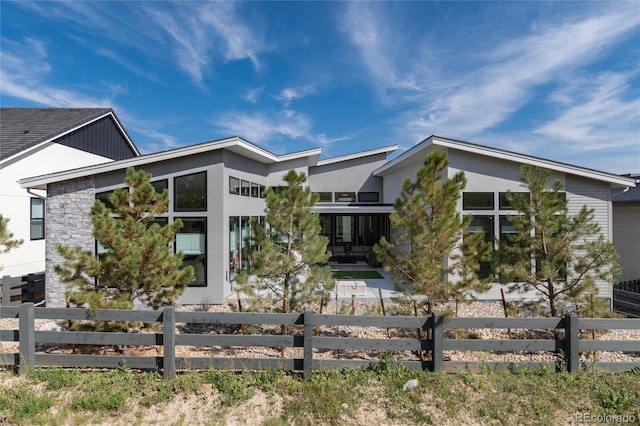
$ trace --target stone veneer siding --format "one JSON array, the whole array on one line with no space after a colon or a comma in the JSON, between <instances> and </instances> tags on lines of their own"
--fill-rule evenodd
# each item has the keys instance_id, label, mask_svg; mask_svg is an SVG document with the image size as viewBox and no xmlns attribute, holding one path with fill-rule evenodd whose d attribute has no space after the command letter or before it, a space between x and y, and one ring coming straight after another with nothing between
<instances>
[{"instance_id":1,"label":"stone veneer siding","mask_svg":"<svg viewBox=\"0 0 640 426\"><path fill-rule=\"evenodd\" d=\"M65 285L54 270L55 265L62 265L63 257L57 253L57 246L61 244L72 246L80 246L84 249L93 253L95 249L95 241L92 234L91 215L91 208L95 200L95 188L93 178L89 177L62 182L48 185L47 193L45 231L46 239L45 247L46 265L45 271L46 293L46 303L48 307L65 307Z\"/></svg>"}]
</instances>

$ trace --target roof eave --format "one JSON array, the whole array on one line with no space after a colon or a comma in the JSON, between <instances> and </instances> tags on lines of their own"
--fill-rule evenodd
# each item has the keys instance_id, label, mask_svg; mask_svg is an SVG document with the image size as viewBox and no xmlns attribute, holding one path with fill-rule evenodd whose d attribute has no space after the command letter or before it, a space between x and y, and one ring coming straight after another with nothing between
<instances>
[{"instance_id":1,"label":"roof eave","mask_svg":"<svg viewBox=\"0 0 640 426\"><path fill-rule=\"evenodd\" d=\"M635 187L636 183L634 178L621 176L604 172L557 162L545 159L479 145L432 135L414 146L404 153L385 164L372 173L377 176L384 174L415 154L424 150L431 146L455 149L467 152L498 158L523 164L528 164L552 170L584 177L607 182L613 187Z\"/></svg>"}]
</instances>

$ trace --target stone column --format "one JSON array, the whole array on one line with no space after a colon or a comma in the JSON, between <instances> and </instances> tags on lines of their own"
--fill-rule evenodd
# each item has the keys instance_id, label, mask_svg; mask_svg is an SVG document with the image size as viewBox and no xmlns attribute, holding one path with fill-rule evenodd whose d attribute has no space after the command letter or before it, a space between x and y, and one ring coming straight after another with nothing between
<instances>
[{"instance_id":1,"label":"stone column","mask_svg":"<svg viewBox=\"0 0 640 426\"><path fill-rule=\"evenodd\" d=\"M93 178L87 177L48 185L47 192L45 230L46 239L45 248L46 263L45 268L46 296L46 303L48 307L65 307L65 285L61 281L54 269L55 265L61 265L64 259L57 252L57 245L79 246L90 253L95 253L95 240L92 234L91 215L91 208L95 200L95 188Z\"/></svg>"}]
</instances>

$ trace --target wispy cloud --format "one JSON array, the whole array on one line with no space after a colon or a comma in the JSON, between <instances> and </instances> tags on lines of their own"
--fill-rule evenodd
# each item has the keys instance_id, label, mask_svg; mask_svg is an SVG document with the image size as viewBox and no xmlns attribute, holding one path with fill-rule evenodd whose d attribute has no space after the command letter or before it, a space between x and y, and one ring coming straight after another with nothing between
<instances>
[{"instance_id":1,"label":"wispy cloud","mask_svg":"<svg viewBox=\"0 0 640 426\"><path fill-rule=\"evenodd\" d=\"M46 106L59 107L104 107L112 105L111 99L107 96L103 97L88 96L79 91L75 91L68 88L63 89L44 82L51 70L51 67L47 60L47 49L42 41L32 38L26 38L24 42L2 39L3 47L0 52L0 82L0 95L13 97Z\"/></svg>"},{"instance_id":2,"label":"wispy cloud","mask_svg":"<svg viewBox=\"0 0 640 426\"><path fill-rule=\"evenodd\" d=\"M265 89L265 88L264 84L263 86L253 89L248 90L244 93L243 98L249 102L255 104L260 96L262 95Z\"/></svg>"},{"instance_id":3,"label":"wispy cloud","mask_svg":"<svg viewBox=\"0 0 640 426\"><path fill-rule=\"evenodd\" d=\"M258 56L265 47L261 36L255 32L252 26L245 22L236 10L237 4L233 2L201 2L191 3L179 2L172 8L146 8L147 13L162 29L168 37L168 41L181 69L189 75L195 84L203 86L204 73L208 71L213 61L220 59L227 61L233 61L249 59L257 70L260 64Z\"/></svg>"},{"instance_id":4,"label":"wispy cloud","mask_svg":"<svg viewBox=\"0 0 640 426\"><path fill-rule=\"evenodd\" d=\"M594 78L574 79L565 86L551 94L550 100L559 112L554 119L535 129L536 133L555 139L579 143L573 148L578 151L591 151L609 149L617 147L629 147L635 142L636 149L640 143L640 97L630 89L629 79L637 77L637 73L604 73Z\"/></svg>"},{"instance_id":5,"label":"wispy cloud","mask_svg":"<svg viewBox=\"0 0 640 426\"><path fill-rule=\"evenodd\" d=\"M256 69L260 66L259 56L266 48L261 34L238 13L239 3L233 2L126 2L126 10L124 14L122 6L112 2L72 2L21 2L20 6L53 20L72 21L78 33L100 37L118 43L122 48L133 49L138 52L141 61L172 68L176 66L188 75L195 85L205 88L205 75L211 72L216 61L250 60ZM99 54L109 58L130 70L136 69L111 50L103 49Z\"/></svg>"},{"instance_id":6,"label":"wispy cloud","mask_svg":"<svg viewBox=\"0 0 640 426\"><path fill-rule=\"evenodd\" d=\"M343 28L360 57L383 101L403 105L405 111L395 118L397 133L416 142L431 134L442 134L456 137L473 138L486 133L508 120L534 97L543 85L563 85L575 75L587 78L579 70L607 54L611 47L640 26L640 16L637 12L637 6L629 3L606 9L595 7L593 13L589 16L531 26L528 34L488 46L481 56L475 52L469 52L476 62L474 67L461 70L459 65L443 54L438 61L414 60L416 51L424 52L437 51L440 46L432 46L427 39L404 40L389 36L390 33L402 33L379 4L353 3L348 6ZM592 97L593 102L580 108L575 102L570 113L562 114L538 128L539 132L557 136L562 132L565 137L604 126L597 123L615 122L630 130L626 112L637 119L637 99L626 99L620 95L623 85L601 82L598 86L601 95ZM596 104L607 99L608 113L598 116ZM571 129L567 120L576 120L576 125ZM410 52L403 56L400 52Z\"/></svg>"},{"instance_id":7,"label":"wispy cloud","mask_svg":"<svg viewBox=\"0 0 640 426\"><path fill-rule=\"evenodd\" d=\"M282 102L286 109L289 107L292 101L312 95L317 92L316 86L310 84L302 86L285 88L279 92L274 98Z\"/></svg>"},{"instance_id":8,"label":"wispy cloud","mask_svg":"<svg viewBox=\"0 0 640 426\"><path fill-rule=\"evenodd\" d=\"M252 114L241 112L229 112L213 120L213 124L226 134L231 135L238 135L254 143L269 146L273 146L275 142L284 137L294 139L307 138L312 128L312 121L304 114L289 110L284 111L266 112L261 112Z\"/></svg>"}]
</instances>

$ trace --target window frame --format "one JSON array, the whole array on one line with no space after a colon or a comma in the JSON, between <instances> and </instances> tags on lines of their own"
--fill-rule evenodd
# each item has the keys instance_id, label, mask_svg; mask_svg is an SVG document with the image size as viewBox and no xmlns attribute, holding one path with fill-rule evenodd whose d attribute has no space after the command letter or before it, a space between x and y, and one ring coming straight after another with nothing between
<instances>
[{"instance_id":1,"label":"window frame","mask_svg":"<svg viewBox=\"0 0 640 426\"><path fill-rule=\"evenodd\" d=\"M358 192L357 195L358 202L363 203L375 203L379 202L379 192L375 191L365 191L363 192ZM362 195L366 195L364 194L371 195L375 194L375 199L362 199Z\"/></svg>"},{"instance_id":2,"label":"window frame","mask_svg":"<svg viewBox=\"0 0 640 426\"><path fill-rule=\"evenodd\" d=\"M190 173L184 175L176 176L173 179L174 183L173 188L173 212L200 212L207 211L208 205L207 175L207 171L205 170L203 171L198 171ZM186 208L178 206L178 187L177 180L185 177L199 175L197 174L201 174L204 176L203 185L204 207L188 207Z\"/></svg>"},{"instance_id":3,"label":"window frame","mask_svg":"<svg viewBox=\"0 0 640 426\"><path fill-rule=\"evenodd\" d=\"M44 198L36 197L30 197L30 241L44 240L46 236L45 235L45 231L46 201ZM41 202L42 217L34 217L34 201L37 200ZM33 227L34 225L34 221L39 221L38 226L41 231L41 236L37 237L34 237Z\"/></svg>"},{"instance_id":4,"label":"window frame","mask_svg":"<svg viewBox=\"0 0 640 426\"><path fill-rule=\"evenodd\" d=\"M240 195L240 179L236 177L232 176L229 176L229 193L235 195ZM233 184L232 186L232 181L236 181L235 189L237 190L233 191L234 186Z\"/></svg>"},{"instance_id":5,"label":"window frame","mask_svg":"<svg viewBox=\"0 0 640 426\"><path fill-rule=\"evenodd\" d=\"M318 203L332 203L333 201L333 194L332 192L328 192L325 191L321 192L316 192L314 193L318 194ZM328 199L326 199L327 197L328 194ZM325 199L322 198L324 197Z\"/></svg>"},{"instance_id":6,"label":"window frame","mask_svg":"<svg viewBox=\"0 0 640 426\"><path fill-rule=\"evenodd\" d=\"M192 282L187 284L187 287L202 288L208 286L207 278L208 270L208 231L208 218L205 216L190 217L192 216L176 216L173 220L180 219L183 223L183 230L185 222L194 221L200 221L204 223L204 234L196 234L199 235L204 235L204 253L196 254L196 261L198 256L204 256L204 260L203 264L204 270L203 272L204 276L203 282ZM180 230L176 234L174 240L174 251L176 254L179 250L177 239ZM183 265L186 256L195 256L191 254L185 254L183 251Z\"/></svg>"},{"instance_id":7,"label":"window frame","mask_svg":"<svg viewBox=\"0 0 640 426\"><path fill-rule=\"evenodd\" d=\"M469 191L471 192L463 192L462 197L462 204L463 210L495 210L495 192L475 192ZM481 195L490 195L490 206L467 205L472 200L468 200L468 197L473 196L478 196Z\"/></svg>"},{"instance_id":8,"label":"window frame","mask_svg":"<svg viewBox=\"0 0 640 426\"><path fill-rule=\"evenodd\" d=\"M334 192L334 199L336 203L342 203L355 202L356 200L356 192L354 191L342 191L338 192Z\"/></svg>"}]
</instances>

